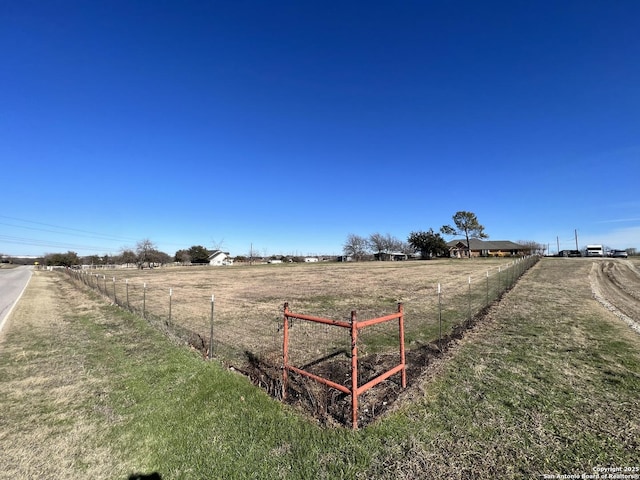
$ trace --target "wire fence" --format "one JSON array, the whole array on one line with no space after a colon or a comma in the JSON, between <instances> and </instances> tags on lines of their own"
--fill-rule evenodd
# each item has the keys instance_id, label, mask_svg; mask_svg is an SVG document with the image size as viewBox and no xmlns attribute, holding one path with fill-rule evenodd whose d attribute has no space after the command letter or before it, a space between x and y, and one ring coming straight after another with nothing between
<instances>
[{"instance_id":1,"label":"wire fence","mask_svg":"<svg viewBox=\"0 0 640 480\"><path fill-rule=\"evenodd\" d=\"M142 317L171 336L188 344L207 358L213 357L250 375L253 381L275 397L299 404L322 422L347 426L365 425L386 410L405 386L417 378L434 356L441 355L451 341L459 337L530 268L540 259L536 256L511 260L454 260L450 263L412 262L368 262L363 264L292 267L239 267L160 269L155 271L71 269L64 270L78 286L84 285L120 307ZM300 317L310 315L345 323L357 319L372 319L391 314L402 304L405 360L402 375L392 375L369 390L359 388L398 365L398 330L385 323L366 326L357 332L357 346L345 329L285 315L285 303L293 304ZM330 381L322 384L307 376L295 374L284 384L284 317L289 331L288 357L292 372L303 370ZM354 406L353 394L329 385L349 385L360 397ZM358 354L354 370L354 346Z\"/></svg>"},{"instance_id":2,"label":"wire fence","mask_svg":"<svg viewBox=\"0 0 640 480\"><path fill-rule=\"evenodd\" d=\"M274 267L258 268L243 278L234 277L233 269L250 267L221 267L214 273L209 269L181 269L163 275L124 269L105 270L73 269L64 270L74 281L92 289L113 303L143 318L177 336L209 358L214 356L226 363L240 368L258 361L282 368L283 328L282 314L284 302L291 302L297 312L341 320L348 319L351 310L349 300L357 299L359 318L373 318L393 312L398 302L402 302L405 309L405 333L407 350L418 349L428 344L443 349L448 338L468 326L480 314L516 283L519 277L536 263L540 257L530 256L484 267L480 262L469 275L452 275L438 282L423 281L424 271L400 286L389 287L393 292L385 292L384 276L390 269L371 269L349 265L321 270L322 287L313 288L305 285L297 270L282 268L277 279L271 276ZM343 334L325 325L300 325L295 345L290 346L298 364L306 364L331 355L348 355ZM397 335L382 326L373 326L365 329L359 337L359 348L362 354L378 355L397 349ZM394 274L410 277L411 269L399 267L399 273ZM344 280L350 267L360 276ZM456 260L461 265L469 260Z\"/></svg>"}]
</instances>

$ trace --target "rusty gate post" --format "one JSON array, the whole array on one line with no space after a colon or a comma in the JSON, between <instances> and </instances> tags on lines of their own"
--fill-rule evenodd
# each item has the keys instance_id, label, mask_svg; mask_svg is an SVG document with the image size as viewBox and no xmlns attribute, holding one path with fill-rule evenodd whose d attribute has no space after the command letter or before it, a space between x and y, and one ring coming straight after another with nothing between
<instances>
[{"instance_id":1,"label":"rusty gate post","mask_svg":"<svg viewBox=\"0 0 640 480\"><path fill-rule=\"evenodd\" d=\"M284 302L283 327L283 372L282 399L285 400L286 399L288 376L287 370L288 364L288 320L289 306L288 302Z\"/></svg>"},{"instance_id":2,"label":"rusty gate post","mask_svg":"<svg viewBox=\"0 0 640 480\"><path fill-rule=\"evenodd\" d=\"M404 314L403 303L398 303L398 312L400 313L399 320L399 336L401 364L403 366L401 374L401 382L402 388L406 388L406 367L405 354L404 331Z\"/></svg>"},{"instance_id":3,"label":"rusty gate post","mask_svg":"<svg viewBox=\"0 0 640 480\"><path fill-rule=\"evenodd\" d=\"M351 389L352 397L352 427L355 431L357 429L358 407L358 354L357 341L358 333L356 315L356 311L351 311L351 341L352 385Z\"/></svg>"}]
</instances>

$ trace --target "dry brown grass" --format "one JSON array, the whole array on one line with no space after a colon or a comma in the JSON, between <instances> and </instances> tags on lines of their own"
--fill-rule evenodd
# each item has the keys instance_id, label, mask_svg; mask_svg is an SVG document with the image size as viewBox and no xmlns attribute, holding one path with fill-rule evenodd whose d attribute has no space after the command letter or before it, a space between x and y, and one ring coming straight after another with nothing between
<instances>
[{"instance_id":1,"label":"dry brown grass","mask_svg":"<svg viewBox=\"0 0 640 480\"><path fill-rule=\"evenodd\" d=\"M165 478L211 478L224 469L224 478L538 478L546 474L590 474L595 466L636 466L640 435L637 394L640 387L640 358L636 333L594 300L588 279L592 261L581 259L546 259L528 273L502 301L489 309L488 316L471 330L433 368L406 390L394 413L353 435L349 432L317 429L313 423L302 421L252 389L243 377L221 370L216 362L202 362L181 348L173 348L143 322L94 300L95 295L77 295L66 280L46 273L36 275L16 311L4 343L0 344L0 438L3 478L126 478L125 466L135 455L137 467L161 472ZM103 430L113 432L105 444Z\"/></svg>"},{"instance_id":2,"label":"dry brown grass","mask_svg":"<svg viewBox=\"0 0 640 480\"><path fill-rule=\"evenodd\" d=\"M150 316L162 318L168 323L170 307L172 323L183 326L208 339L210 330L211 296L215 295L214 324L214 341L222 349L263 354L281 349L281 335L278 330L284 303L288 301L293 312L337 319L348 319L352 310L357 310L359 320L396 312L398 302L404 302L408 338L424 342L433 341L433 331L430 338L420 337L427 327L433 328L438 319L436 285L441 282L444 302L452 305L467 291L469 275L478 288L485 289L486 273L490 271L492 284L498 282L498 269L510 263L510 259L475 259L471 260L439 260L424 262L380 262L243 266L223 267L170 267L150 270L122 269L92 272L91 283L106 291L109 298L116 298L120 304L127 304L127 287L129 306L139 312L143 311L143 287L146 283L145 311ZM322 340L331 343L342 337L342 333L323 329L310 335L322 335Z\"/></svg>"},{"instance_id":3,"label":"dry brown grass","mask_svg":"<svg viewBox=\"0 0 640 480\"><path fill-rule=\"evenodd\" d=\"M100 439L101 423L87 405L101 388L102 378L87 368L82 347L74 348L87 340L75 337L76 331L68 320L73 313L69 308L82 296L66 282L41 272L36 272L21 301L12 314L12 322L0 346L2 351L0 368L3 372L0 384L0 444L2 448L2 465L0 479L35 478L77 478L78 472L83 472L87 478L109 478L121 465L115 465L111 452L95 440Z\"/></svg>"}]
</instances>

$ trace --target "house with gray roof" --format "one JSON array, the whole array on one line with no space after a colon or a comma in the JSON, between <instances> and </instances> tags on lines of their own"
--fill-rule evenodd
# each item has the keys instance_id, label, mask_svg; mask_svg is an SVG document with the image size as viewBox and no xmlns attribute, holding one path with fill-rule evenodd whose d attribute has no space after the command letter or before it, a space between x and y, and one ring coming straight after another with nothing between
<instances>
[{"instance_id":1,"label":"house with gray roof","mask_svg":"<svg viewBox=\"0 0 640 480\"><path fill-rule=\"evenodd\" d=\"M455 239L446 243L449 248L450 256L454 258L470 257L493 257L516 256L523 256L529 254L528 247L510 241L502 240L484 240L473 238L469 240L469 253L467 249L466 239Z\"/></svg>"}]
</instances>

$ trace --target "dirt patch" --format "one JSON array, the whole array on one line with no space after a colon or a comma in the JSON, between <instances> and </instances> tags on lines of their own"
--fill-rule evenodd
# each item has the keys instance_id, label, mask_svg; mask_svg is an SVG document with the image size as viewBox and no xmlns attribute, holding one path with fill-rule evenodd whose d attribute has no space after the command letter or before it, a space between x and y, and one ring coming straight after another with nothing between
<instances>
[{"instance_id":1,"label":"dirt patch","mask_svg":"<svg viewBox=\"0 0 640 480\"><path fill-rule=\"evenodd\" d=\"M631 260L605 259L593 262L590 274L591 289L595 298L606 308L628 324L636 332L640 333L640 272L635 264Z\"/></svg>"}]
</instances>

